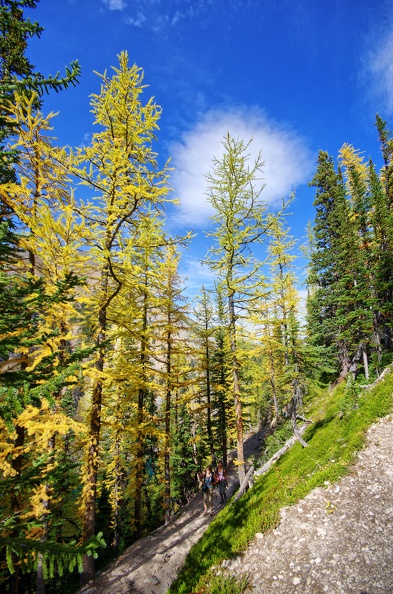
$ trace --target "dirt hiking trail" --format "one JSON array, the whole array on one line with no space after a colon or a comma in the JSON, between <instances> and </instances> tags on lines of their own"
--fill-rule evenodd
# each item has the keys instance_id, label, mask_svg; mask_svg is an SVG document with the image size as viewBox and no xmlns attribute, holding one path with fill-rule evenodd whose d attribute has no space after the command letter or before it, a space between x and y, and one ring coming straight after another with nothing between
<instances>
[{"instance_id":1,"label":"dirt hiking trail","mask_svg":"<svg viewBox=\"0 0 393 594\"><path fill-rule=\"evenodd\" d=\"M214 512L213 517L203 515L203 505L201 492L186 506L178 512L168 524L162 526L147 536L139 540L128 548L105 570L92 582L79 591L79 594L166 594L169 587L176 578L179 570L183 564L186 556L193 544L199 540L213 518L223 508L219 504L220 499L217 490L214 488ZM244 443L244 455L246 460L254 455L260 455L263 439L261 433L255 433L247 438ZM227 474L229 487L227 493L228 500L233 493L239 487L236 468L232 462L237 453L233 450L228 457L228 465Z\"/></svg>"}]
</instances>

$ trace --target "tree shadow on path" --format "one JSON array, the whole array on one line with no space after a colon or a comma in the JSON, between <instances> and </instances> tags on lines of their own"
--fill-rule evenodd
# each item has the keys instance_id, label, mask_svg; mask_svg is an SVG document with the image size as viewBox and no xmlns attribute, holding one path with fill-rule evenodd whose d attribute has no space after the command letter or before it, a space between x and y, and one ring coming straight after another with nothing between
<instances>
[{"instance_id":1,"label":"tree shadow on path","mask_svg":"<svg viewBox=\"0 0 393 594\"><path fill-rule=\"evenodd\" d=\"M176 576L193 544L199 540L213 518L208 515L203 516L202 492L199 492L192 501L175 515L168 524L162 526L147 536L132 544L114 561L91 582L78 592L85 594L119 594L132 592L136 594L165 594ZM246 460L252 456L260 456L263 440L263 432L257 432L247 437L244 443L244 454ZM239 487L236 467L233 461L237 454L233 450L230 454L227 472L229 487L227 493L228 500ZM213 517L223 508L218 503L218 492L215 492Z\"/></svg>"}]
</instances>

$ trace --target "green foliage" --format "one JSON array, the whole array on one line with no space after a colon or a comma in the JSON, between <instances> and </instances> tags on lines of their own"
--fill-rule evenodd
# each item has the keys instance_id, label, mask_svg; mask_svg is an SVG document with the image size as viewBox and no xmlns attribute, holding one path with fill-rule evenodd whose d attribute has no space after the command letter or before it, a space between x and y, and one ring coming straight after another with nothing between
<instances>
[{"instance_id":1,"label":"green foliage","mask_svg":"<svg viewBox=\"0 0 393 594\"><path fill-rule=\"evenodd\" d=\"M79 572L81 572L82 557L86 555L97 558L97 548L106 546L101 532L87 541L82 545L77 545L75 541L65 544L59 544L51 542L39 542L35 540L22 538L6 538L0 537L0 552L5 546L6 552L7 565L10 573L14 573L13 553L21 560L21 566L23 571L31 571L37 568L38 558L38 553L44 565L44 574L45 578L53 578L56 572L61 576L66 568L71 572L77 567Z\"/></svg>"},{"instance_id":2,"label":"green foliage","mask_svg":"<svg viewBox=\"0 0 393 594\"><path fill-rule=\"evenodd\" d=\"M191 431L191 419L187 412L185 404L178 413L181 420L173 437L173 453L170 458L172 473L171 489L172 497L182 505L186 503L195 491L196 485L195 477L198 470L197 464L195 464L189 444L192 438Z\"/></svg>"},{"instance_id":3,"label":"green foliage","mask_svg":"<svg viewBox=\"0 0 393 594\"><path fill-rule=\"evenodd\" d=\"M39 37L44 29L37 23L25 18L23 12L25 8L35 9L37 4L38 0L2 0L0 7L0 78L1 82L0 93L0 182L6 182L15 179L13 167L17 161L18 156L17 151L6 149L5 144L7 138L15 132L15 127L6 121L7 104L12 103L15 92L29 95L33 92L37 94L36 107L40 105L39 96L52 90L57 92L77 83L80 75L80 67L77 61L73 61L67 69L64 77L58 73L54 76L45 76L34 68L26 55L29 38Z\"/></svg>"},{"instance_id":4,"label":"green foliage","mask_svg":"<svg viewBox=\"0 0 393 594\"><path fill-rule=\"evenodd\" d=\"M382 368L384 352L392 352L393 342L392 314L393 308L392 261L393 230L391 212L393 201L393 148L392 133L388 130L386 122L377 115L376 120L384 166L378 174L371 159L366 164L360 152L345 143L339 153L339 166L336 172L333 160L325 151L320 151L316 172L310 184L316 188L314 205L316 212L311 243L309 276L308 317L308 333L311 344L324 346L330 361L335 361L337 371L344 377L350 372L354 377L363 370L367 379L371 362L371 373L378 373Z\"/></svg>"},{"instance_id":5,"label":"green foliage","mask_svg":"<svg viewBox=\"0 0 393 594\"><path fill-rule=\"evenodd\" d=\"M2 35L0 39L0 73L2 84L2 89L0 95L0 101L3 101L5 97L10 98L15 90L22 91L27 93L33 91L39 94L53 90L57 92L77 83L80 75L80 68L77 61L73 61L70 66L66 68L66 73L63 78L58 72L54 77L50 75L46 77L39 72L35 71L33 66L26 55L29 38L40 37L44 29L37 23L25 18L23 12L25 8L35 9L39 0L2 0L0 7L0 21Z\"/></svg>"},{"instance_id":6,"label":"green foliage","mask_svg":"<svg viewBox=\"0 0 393 594\"><path fill-rule=\"evenodd\" d=\"M275 431L270 435L266 439L264 446L264 450L262 456L258 460L258 465L261 466L266 462L278 451L293 434L293 429L291 424L288 420L286 423L279 425Z\"/></svg>"},{"instance_id":7,"label":"green foliage","mask_svg":"<svg viewBox=\"0 0 393 594\"><path fill-rule=\"evenodd\" d=\"M279 511L281 507L292 505L316 487L335 482L346 473L356 454L363 447L366 430L371 424L392 411L393 374L385 377L371 389L364 390L357 398L357 407L344 407L348 399L353 399L353 393L348 394L343 383L333 392L324 394L325 400L318 398L309 404L316 416L320 409L319 417L307 430L304 437L308 444L308 448L302 448L298 442L278 461L268 473L258 479L252 488L242 498L223 509L215 518L199 542L193 546L178 577L169 590L173 594L187 593L193 590L197 584L206 584L210 569L226 559L230 558L244 550L257 532L263 532L276 526L279 521ZM282 445L279 439L278 448ZM325 408L326 401L330 404Z\"/></svg>"},{"instance_id":8,"label":"green foliage","mask_svg":"<svg viewBox=\"0 0 393 594\"><path fill-rule=\"evenodd\" d=\"M199 581L196 587L197 591L207 592L210 594L241 594L246 591L248 583L247 577L240 580L230 575L226 572L209 570L205 576Z\"/></svg>"}]
</instances>

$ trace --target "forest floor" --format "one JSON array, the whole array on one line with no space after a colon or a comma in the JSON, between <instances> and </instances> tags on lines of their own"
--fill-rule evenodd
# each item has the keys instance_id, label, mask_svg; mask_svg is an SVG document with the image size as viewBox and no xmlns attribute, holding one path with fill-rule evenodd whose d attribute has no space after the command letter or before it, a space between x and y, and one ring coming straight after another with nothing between
<instances>
[{"instance_id":1,"label":"forest floor","mask_svg":"<svg viewBox=\"0 0 393 594\"><path fill-rule=\"evenodd\" d=\"M393 415L389 415L368 429L366 445L347 475L334 484L316 488L297 504L281 510L281 522L276 529L256 535L246 551L237 557L222 563L222 571L241 577L247 575L249 579L248 591L263 594L384 594L393 593ZM200 494L169 523L130 547L105 571L93 582L83 589L84 594L120 594L125 592L139 594L164 594L176 576L191 546L199 539L211 520L209 516L202 517L203 508ZM256 434L248 439L245 445L246 458L259 453L263 436ZM237 487L235 468L230 464L228 471L231 494ZM215 513L219 513L218 499L215 499Z\"/></svg>"}]
</instances>

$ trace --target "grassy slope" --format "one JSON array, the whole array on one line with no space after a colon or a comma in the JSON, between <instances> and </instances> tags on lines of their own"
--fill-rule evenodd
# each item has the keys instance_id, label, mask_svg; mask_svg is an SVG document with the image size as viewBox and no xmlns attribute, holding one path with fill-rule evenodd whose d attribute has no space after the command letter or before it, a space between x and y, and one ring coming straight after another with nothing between
<instances>
[{"instance_id":1,"label":"grassy slope","mask_svg":"<svg viewBox=\"0 0 393 594\"><path fill-rule=\"evenodd\" d=\"M169 590L169 594L186 594L202 586L206 588L207 580L206 576L212 566L244 550L256 533L265 531L276 526L279 520L279 508L295 503L317 486L324 485L325 481L333 482L345 474L357 451L362 448L367 428L378 419L388 414L393 409L393 373L389 373L373 388L365 391L357 397L354 390L347 392L343 383L331 393L326 393L308 406L308 416L314 421L304 435L309 447L303 449L299 443L280 459L268 473L258 479L253 487L239 501L231 503L218 514L200 540L192 548L178 577ZM228 584L227 592L240 591ZM208 592L216 592L214 585Z\"/></svg>"}]
</instances>

